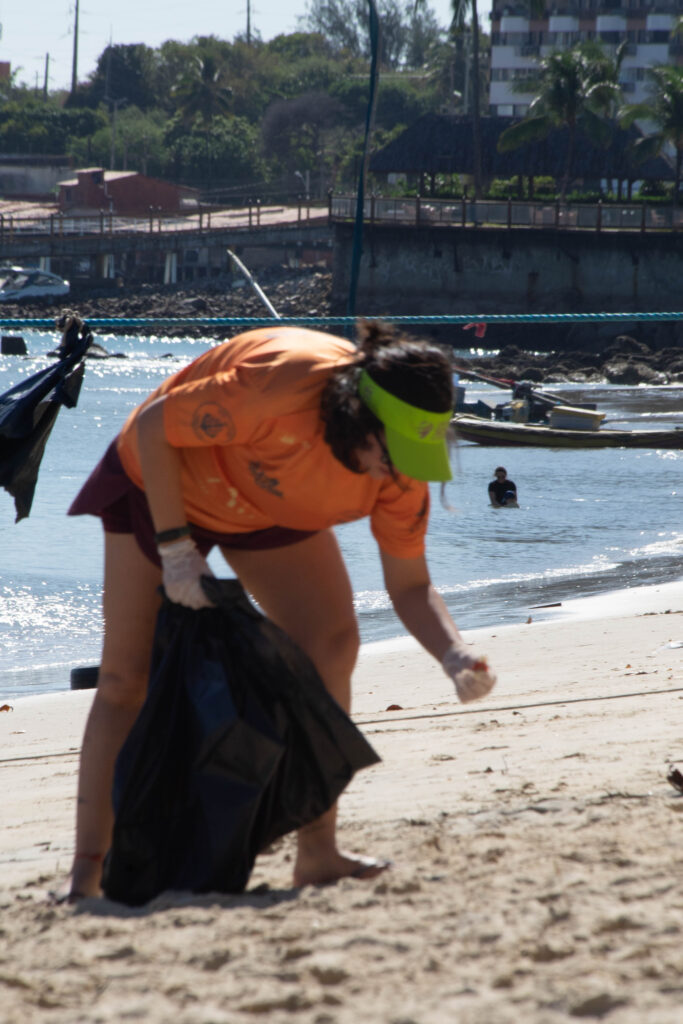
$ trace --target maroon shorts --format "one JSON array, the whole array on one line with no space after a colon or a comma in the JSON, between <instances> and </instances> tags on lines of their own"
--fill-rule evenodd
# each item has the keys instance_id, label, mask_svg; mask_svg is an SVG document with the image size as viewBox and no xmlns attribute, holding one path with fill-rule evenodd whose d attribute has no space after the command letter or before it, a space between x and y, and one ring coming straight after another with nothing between
<instances>
[{"instance_id":1,"label":"maroon shorts","mask_svg":"<svg viewBox=\"0 0 683 1024\"><path fill-rule=\"evenodd\" d=\"M145 556L157 566L161 566L154 537L155 531L145 493L130 480L123 467L114 441L88 478L68 510L68 515L92 514L100 517L105 531L113 533L132 533ZM313 535L316 531L303 531L277 526L246 533L221 533L190 523L192 536L204 557L216 545L232 549L259 550L288 546Z\"/></svg>"}]
</instances>

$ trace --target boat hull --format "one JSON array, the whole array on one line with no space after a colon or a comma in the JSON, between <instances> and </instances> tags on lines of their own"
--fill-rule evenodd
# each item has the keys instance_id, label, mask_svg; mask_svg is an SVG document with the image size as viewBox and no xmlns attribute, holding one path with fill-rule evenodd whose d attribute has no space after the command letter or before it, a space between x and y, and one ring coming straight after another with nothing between
<instances>
[{"instance_id":1,"label":"boat hull","mask_svg":"<svg viewBox=\"0 0 683 1024\"><path fill-rule=\"evenodd\" d=\"M590 430L554 428L537 424L528 424L482 419L457 413L451 422L459 439L489 446L539 446L559 448L589 448L618 447L664 449L683 449L683 429L661 430L616 430L604 429Z\"/></svg>"}]
</instances>

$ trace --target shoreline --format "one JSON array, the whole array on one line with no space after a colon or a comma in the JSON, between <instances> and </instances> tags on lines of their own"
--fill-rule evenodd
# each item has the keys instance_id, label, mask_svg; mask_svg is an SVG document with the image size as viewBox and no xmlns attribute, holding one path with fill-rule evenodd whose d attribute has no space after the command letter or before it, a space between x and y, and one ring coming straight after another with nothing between
<instances>
[{"instance_id":1,"label":"shoreline","mask_svg":"<svg viewBox=\"0 0 683 1024\"><path fill-rule=\"evenodd\" d=\"M683 608L683 581L678 581L612 590L586 597L573 598L555 603L528 607L529 619L513 623L490 623L484 626L462 627L461 631L474 639L485 638L494 628L498 635L526 624L573 621L583 619L608 618L641 613L641 608L645 606L650 614ZM60 665L42 665L37 668L47 674L53 671L63 676L65 685L59 689L47 688L26 694L16 693L16 677L23 675L28 678L33 669L29 666L7 670L7 675L12 677L12 685L3 690L2 674L0 674L0 703L7 701L14 702L72 692L70 685L70 674L72 669L85 666L83 661ZM365 655L404 650L417 652L421 650L417 642L409 635L399 633L392 637L363 643L361 651ZM94 660L87 664L96 664Z\"/></svg>"},{"instance_id":2,"label":"shoreline","mask_svg":"<svg viewBox=\"0 0 683 1024\"><path fill-rule=\"evenodd\" d=\"M603 618L607 619L629 615L668 613L670 610L683 611L683 580L659 584L648 584L638 587L622 588L586 597L574 598L547 605L529 606L530 610L542 613L531 618L534 623L560 622ZM419 649L417 642L410 635L401 635L396 637L364 643L362 649L379 654L394 649ZM493 623L488 625L461 630L470 636L485 638L493 628L499 633L509 630L515 630L528 623Z\"/></svg>"},{"instance_id":3,"label":"shoreline","mask_svg":"<svg viewBox=\"0 0 683 1024\"><path fill-rule=\"evenodd\" d=\"M8 948L0 973L7 1021L33 1020L38 1007L49 1007L53 1024L111 1024L131 1015L154 1024L233 1024L265 1015L270 1024L358 1024L371 1005L375 1024L518 1024L569 1024L578 1017L610 1020L610 1024L677 1024L680 1019L680 942L683 899L683 796L667 780L668 765L683 761L683 586L676 583L622 592L622 599L581 599L560 619L462 631L487 656L500 681L484 701L461 706L439 666L423 651L385 640L363 646L354 679L354 718L383 760L355 777L340 801L340 838L345 847L394 860L393 869L371 882L347 879L332 886L299 890L291 888L292 836L280 840L258 858L246 895L166 893L142 909L99 900L49 907L45 892L63 882L72 854L76 775L82 728L94 691L73 691L19 698L0 718L4 788L0 857L4 931Z\"/></svg>"}]
</instances>

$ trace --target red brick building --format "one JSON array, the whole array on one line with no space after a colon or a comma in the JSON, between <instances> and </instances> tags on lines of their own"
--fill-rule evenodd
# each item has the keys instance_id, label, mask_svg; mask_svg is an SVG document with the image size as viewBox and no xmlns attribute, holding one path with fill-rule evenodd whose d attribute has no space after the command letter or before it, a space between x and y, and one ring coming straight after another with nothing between
<instances>
[{"instance_id":1,"label":"red brick building","mask_svg":"<svg viewBox=\"0 0 683 1024\"><path fill-rule=\"evenodd\" d=\"M58 198L59 210L64 213L88 213L102 210L119 215L147 215L152 208L156 213L181 213L190 212L196 204L196 193L191 189L149 177L133 171L108 171L101 168L86 168L77 170L74 178L60 182Z\"/></svg>"}]
</instances>

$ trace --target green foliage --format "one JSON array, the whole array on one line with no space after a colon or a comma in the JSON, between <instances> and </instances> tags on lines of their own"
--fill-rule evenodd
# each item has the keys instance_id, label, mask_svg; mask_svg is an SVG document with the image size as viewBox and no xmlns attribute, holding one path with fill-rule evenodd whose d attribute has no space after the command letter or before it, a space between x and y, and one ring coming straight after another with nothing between
<instances>
[{"instance_id":1,"label":"green foliage","mask_svg":"<svg viewBox=\"0 0 683 1024\"><path fill-rule=\"evenodd\" d=\"M599 189L576 189L567 193L565 199L567 203L574 203L595 204L599 201L604 201L606 197L603 194Z\"/></svg>"},{"instance_id":2,"label":"green foliage","mask_svg":"<svg viewBox=\"0 0 683 1024\"><path fill-rule=\"evenodd\" d=\"M215 53L207 52L202 55L195 55L173 90L179 116L186 126L191 126L195 122L206 125L216 117L228 113L231 105L232 90L227 81L226 72Z\"/></svg>"},{"instance_id":3,"label":"green foliage","mask_svg":"<svg viewBox=\"0 0 683 1024\"><path fill-rule=\"evenodd\" d=\"M80 86L75 95L69 98L68 105L96 108L103 103L109 106L113 104L135 106L144 111L155 105L158 95L156 85L158 58L157 51L142 44L114 44L106 47L98 59L97 66L88 83Z\"/></svg>"},{"instance_id":4,"label":"green foliage","mask_svg":"<svg viewBox=\"0 0 683 1024\"><path fill-rule=\"evenodd\" d=\"M422 85L409 78L402 79L398 74L386 79L380 77L375 115L375 124L379 127L389 130L398 123L409 124L434 107L435 92L427 82ZM367 74L335 80L329 90L330 94L342 104L346 111L349 123L362 124L365 118L369 91Z\"/></svg>"},{"instance_id":5,"label":"green foliage","mask_svg":"<svg viewBox=\"0 0 683 1024\"><path fill-rule=\"evenodd\" d=\"M336 147L332 142L343 128L346 115L341 103L333 97L323 93L308 93L289 100L279 100L272 104L263 119L261 131L264 154L277 173L287 173L291 175L309 170L319 170L321 163L328 159Z\"/></svg>"},{"instance_id":6,"label":"green foliage","mask_svg":"<svg viewBox=\"0 0 683 1024\"><path fill-rule=\"evenodd\" d=\"M640 196L646 198L664 198L669 199L671 194L672 187L669 183L665 183L659 180L651 179L652 180L642 182L639 191Z\"/></svg>"},{"instance_id":7,"label":"green foliage","mask_svg":"<svg viewBox=\"0 0 683 1024\"><path fill-rule=\"evenodd\" d=\"M380 65L384 68L417 68L422 66L431 47L441 39L443 34L434 14L426 3L417 3L413 0L378 0L377 7L381 26L380 49ZM368 60L370 56L369 18L367 0L309 0L305 16L298 19L303 27L324 37L337 53Z\"/></svg>"},{"instance_id":8,"label":"green foliage","mask_svg":"<svg viewBox=\"0 0 683 1024\"><path fill-rule=\"evenodd\" d=\"M635 143L633 149L636 159L645 159L662 151L668 142L675 150L675 184L673 192L674 202L678 201L679 191L683 168L683 69L676 66L662 65L649 69L650 89L650 98L647 104L626 106L620 113L620 118L623 124L630 124L638 118L645 118L654 124L657 130L649 133Z\"/></svg>"},{"instance_id":9,"label":"green foliage","mask_svg":"<svg viewBox=\"0 0 683 1024\"><path fill-rule=\"evenodd\" d=\"M244 119L233 116L217 116L212 119L207 128L204 123L195 123L189 131L184 130L181 119L176 119L167 126L166 141L171 150L176 178L187 183L208 188L238 184L259 178L263 175L263 162L259 154L258 130Z\"/></svg>"},{"instance_id":10,"label":"green foliage","mask_svg":"<svg viewBox=\"0 0 683 1024\"><path fill-rule=\"evenodd\" d=\"M269 53L290 65L312 59L324 59L328 60L334 56L334 48L331 42L321 32L298 32L289 35L283 34L276 37L267 44Z\"/></svg>"},{"instance_id":11,"label":"green foliage","mask_svg":"<svg viewBox=\"0 0 683 1024\"><path fill-rule=\"evenodd\" d=\"M517 177L513 177L508 179L494 179L490 184L486 194L486 198L493 199L516 199L519 195L519 181Z\"/></svg>"},{"instance_id":12,"label":"green foliage","mask_svg":"<svg viewBox=\"0 0 683 1024\"><path fill-rule=\"evenodd\" d=\"M66 153L70 138L92 134L105 122L103 115L94 111L84 110L63 109L53 103L40 100L34 95L20 99L14 99L0 106L0 151L7 153L23 153L57 155Z\"/></svg>"},{"instance_id":13,"label":"green foliage","mask_svg":"<svg viewBox=\"0 0 683 1024\"><path fill-rule=\"evenodd\" d=\"M578 127L597 145L608 145L611 131L605 117L611 112L620 93L618 82L619 61L613 61L596 43L581 43L567 50L556 51L538 60L538 76L522 86L523 90L534 94L525 118L504 131L499 138L498 149L502 152L516 148L523 144L546 137L554 127L565 127L569 134L565 171L561 188L561 198L565 197L572 172L576 134Z\"/></svg>"}]
</instances>

